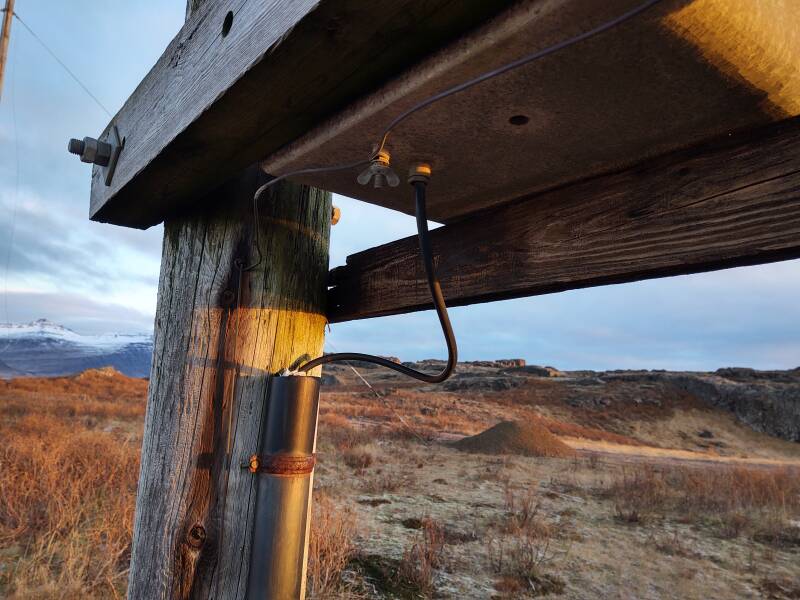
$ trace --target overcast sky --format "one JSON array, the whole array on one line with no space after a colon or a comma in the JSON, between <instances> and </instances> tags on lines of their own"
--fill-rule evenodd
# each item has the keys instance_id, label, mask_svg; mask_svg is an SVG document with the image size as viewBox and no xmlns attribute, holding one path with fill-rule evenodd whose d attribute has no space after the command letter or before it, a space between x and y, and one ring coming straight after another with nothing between
<instances>
[{"instance_id":1,"label":"overcast sky","mask_svg":"<svg viewBox=\"0 0 800 600\"><path fill-rule=\"evenodd\" d=\"M84 333L152 331L163 232L159 226L143 232L88 221L90 169L65 151L67 138L99 134L110 119L15 20L0 112L0 321L29 321L43 316ZM520 300L452 309L452 314L463 360L522 356L530 362L568 369L647 368L706 370L731 365L787 369L800 364L800 261L790 262L577 291ZM120 2L17 0L16 11L83 81L111 112L117 111L181 26L185 12L183 0ZM395 355L407 359L444 356L445 351L433 312L333 325L329 348ZM414 233L413 218L341 197L334 197L344 216L332 233L331 265L342 264L347 254Z\"/></svg>"}]
</instances>

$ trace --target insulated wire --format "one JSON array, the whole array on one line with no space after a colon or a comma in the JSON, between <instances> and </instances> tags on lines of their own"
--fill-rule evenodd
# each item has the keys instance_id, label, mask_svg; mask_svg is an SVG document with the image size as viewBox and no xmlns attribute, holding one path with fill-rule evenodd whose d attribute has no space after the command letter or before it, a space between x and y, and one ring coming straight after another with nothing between
<instances>
[{"instance_id":1,"label":"insulated wire","mask_svg":"<svg viewBox=\"0 0 800 600\"><path fill-rule=\"evenodd\" d=\"M299 367L299 371L307 372L316 367L327 363L343 361L358 361L376 364L399 372L408 376L427 383L440 383L446 380L455 369L457 362L457 344L439 282L435 272L427 222L426 205L426 183L418 181L413 184L415 193L416 217L420 249L427 278L428 285L445 339L448 351L448 359L444 368L439 374L430 374L424 373L381 357L358 353L337 353L324 355L310 361Z\"/></svg>"},{"instance_id":2,"label":"insulated wire","mask_svg":"<svg viewBox=\"0 0 800 600\"><path fill-rule=\"evenodd\" d=\"M257 225L259 221L258 203L263 193L277 183L290 177L321 172L331 172L356 168L369 164L370 160L362 160L357 162L331 166L307 168L296 171L290 172L272 179L258 188L255 193L253 199L253 211L254 215L255 247L257 255L257 259L255 263L244 268L245 271L250 271L261 265L263 261L263 256L260 249L259 227Z\"/></svg>"},{"instance_id":3,"label":"insulated wire","mask_svg":"<svg viewBox=\"0 0 800 600\"><path fill-rule=\"evenodd\" d=\"M628 11L590 30L567 39L543 49L521 57L511 62L477 76L431 96L421 101L393 119L385 129L378 147L378 151L383 150L390 132L403 121L413 114L443 99L461 92L485 81L542 58L597 35L615 27L645 11L662 0L648 0Z\"/></svg>"}]
</instances>

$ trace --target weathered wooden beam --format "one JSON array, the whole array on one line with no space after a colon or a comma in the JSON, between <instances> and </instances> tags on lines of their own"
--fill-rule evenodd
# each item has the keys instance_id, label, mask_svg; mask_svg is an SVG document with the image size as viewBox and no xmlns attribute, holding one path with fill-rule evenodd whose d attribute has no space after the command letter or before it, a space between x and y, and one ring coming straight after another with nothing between
<instances>
[{"instance_id":1,"label":"weathered wooden beam","mask_svg":"<svg viewBox=\"0 0 800 600\"><path fill-rule=\"evenodd\" d=\"M800 257L800 118L796 118L666 155L618 172L579 181L490 210L432 231L431 236L443 292L450 306L550 293L558 291L775 261ZM349 256L346 265L331 271L328 305L329 321L337 322L432 308L414 236Z\"/></svg>"},{"instance_id":2,"label":"weathered wooden beam","mask_svg":"<svg viewBox=\"0 0 800 600\"><path fill-rule=\"evenodd\" d=\"M155 65L107 127L100 139L108 139L114 125L126 141L109 187L105 185L105 167L93 167L90 215L93 220L144 228L187 210L194 198L296 138L361 95L380 86L397 73L508 5L511 1L484 2L480 0L396 0L381 2L314 0L222 0L204 3L194 11Z\"/></svg>"}]
</instances>

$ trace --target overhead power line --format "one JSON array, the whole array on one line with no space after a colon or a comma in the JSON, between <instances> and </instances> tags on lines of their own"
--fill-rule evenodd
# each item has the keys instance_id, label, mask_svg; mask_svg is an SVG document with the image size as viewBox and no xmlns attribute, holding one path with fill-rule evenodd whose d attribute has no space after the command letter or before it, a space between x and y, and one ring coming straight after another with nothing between
<instances>
[{"instance_id":1,"label":"overhead power line","mask_svg":"<svg viewBox=\"0 0 800 600\"><path fill-rule=\"evenodd\" d=\"M89 89L77 76L58 56L31 28L19 15L15 10L12 14L31 35L52 57L98 106L107 114L110 119L114 116L111 113Z\"/></svg>"}]
</instances>

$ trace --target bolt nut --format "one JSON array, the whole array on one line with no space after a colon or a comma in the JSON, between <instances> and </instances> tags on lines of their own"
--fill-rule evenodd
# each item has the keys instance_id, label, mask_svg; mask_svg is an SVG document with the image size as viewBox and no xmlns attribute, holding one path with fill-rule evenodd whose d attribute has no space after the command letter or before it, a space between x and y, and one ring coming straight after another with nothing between
<instances>
[{"instance_id":1,"label":"bolt nut","mask_svg":"<svg viewBox=\"0 0 800 600\"><path fill-rule=\"evenodd\" d=\"M411 184L418 182L427 183L430 179L432 172L431 164L425 163L417 163L412 165L409 170L408 183Z\"/></svg>"},{"instance_id":2,"label":"bolt nut","mask_svg":"<svg viewBox=\"0 0 800 600\"><path fill-rule=\"evenodd\" d=\"M79 155L81 161L87 163L96 164L102 166L108 166L112 152L112 145L90 137L85 137L83 140L71 139L68 145L68 151L73 154Z\"/></svg>"},{"instance_id":3,"label":"bolt nut","mask_svg":"<svg viewBox=\"0 0 800 600\"><path fill-rule=\"evenodd\" d=\"M250 472L254 474L258 472L260 465L259 455L255 454L250 457L248 467Z\"/></svg>"},{"instance_id":4,"label":"bolt nut","mask_svg":"<svg viewBox=\"0 0 800 600\"><path fill-rule=\"evenodd\" d=\"M332 206L331 225L336 225L339 221L341 217L341 212L340 208L336 206Z\"/></svg>"}]
</instances>

